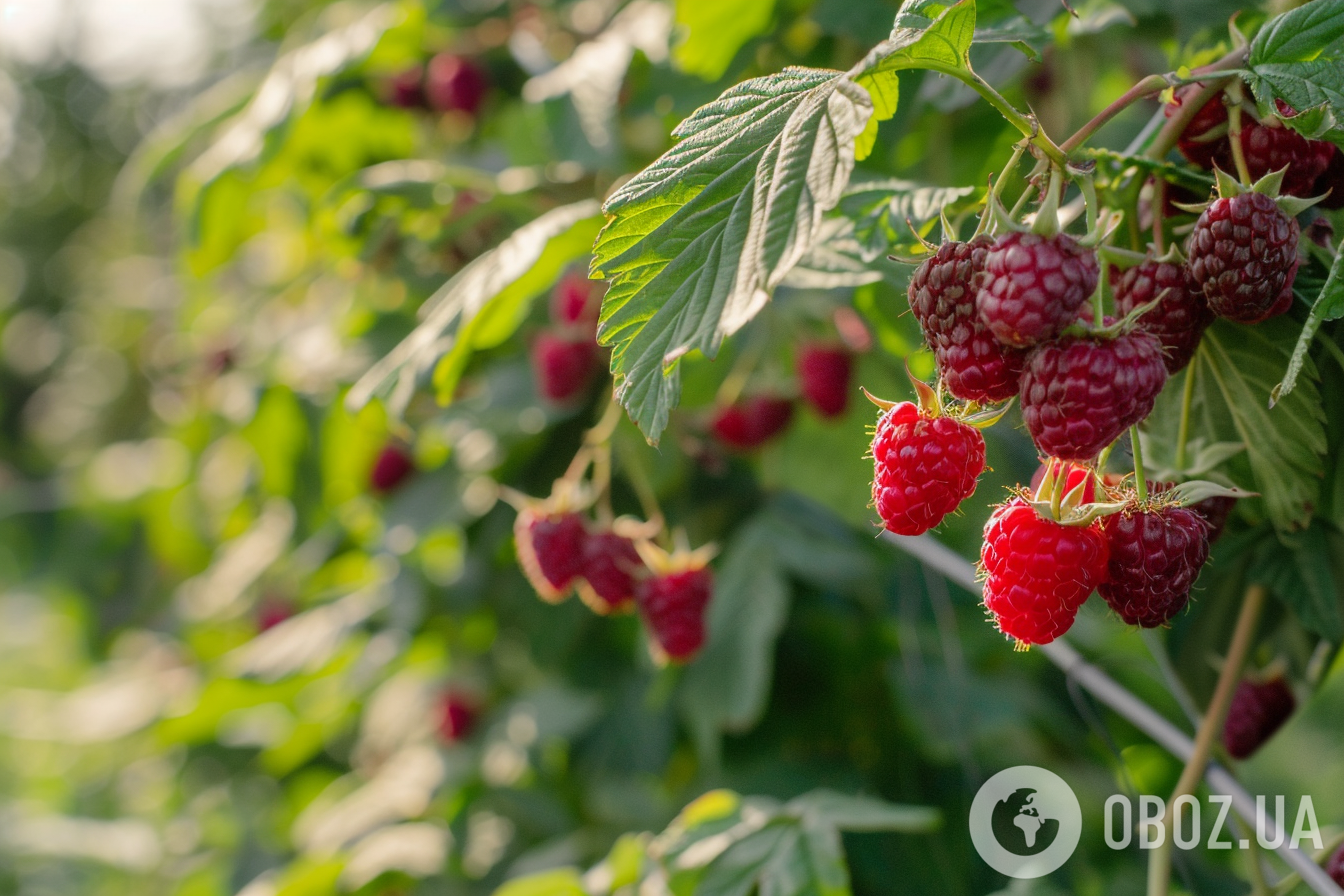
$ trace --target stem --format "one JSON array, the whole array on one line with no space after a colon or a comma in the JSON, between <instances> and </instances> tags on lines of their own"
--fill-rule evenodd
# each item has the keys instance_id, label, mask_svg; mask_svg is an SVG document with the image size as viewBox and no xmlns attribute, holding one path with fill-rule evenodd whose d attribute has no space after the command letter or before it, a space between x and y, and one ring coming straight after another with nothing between
<instances>
[{"instance_id":1,"label":"stem","mask_svg":"<svg viewBox=\"0 0 1344 896\"><path fill-rule=\"evenodd\" d=\"M1238 177L1243 185L1249 186L1251 182L1250 175L1241 141L1241 114L1240 101L1228 103L1229 133L1229 143ZM1240 100L1239 96L1233 98Z\"/></svg>"},{"instance_id":2,"label":"stem","mask_svg":"<svg viewBox=\"0 0 1344 896\"><path fill-rule=\"evenodd\" d=\"M1231 73L1204 79L1199 89L1184 100L1181 106L1160 130L1153 142L1143 154L1147 158L1160 159L1168 153L1186 127L1208 100L1218 93L1235 74ZM1212 64L1193 70L1191 75L1210 75L1230 69L1239 69L1244 63L1248 54L1248 48L1240 48Z\"/></svg>"},{"instance_id":3,"label":"stem","mask_svg":"<svg viewBox=\"0 0 1344 896\"><path fill-rule=\"evenodd\" d=\"M1157 175L1154 179L1154 189L1151 203L1152 225L1155 255L1159 257L1165 253L1164 225L1164 213L1166 205L1167 189L1166 179Z\"/></svg>"},{"instance_id":4,"label":"stem","mask_svg":"<svg viewBox=\"0 0 1344 896\"><path fill-rule=\"evenodd\" d=\"M1077 177L1076 179L1084 199L1086 214L1086 227L1089 235L1096 232L1098 217L1098 206L1095 185L1091 174Z\"/></svg>"},{"instance_id":5,"label":"stem","mask_svg":"<svg viewBox=\"0 0 1344 896\"><path fill-rule=\"evenodd\" d=\"M1144 469L1141 446L1137 424L1130 427L1132 452L1137 491L1139 500L1146 501L1148 497L1148 492Z\"/></svg>"},{"instance_id":6,"label":"stem","mask_svg":"<svg viewBox=\"0 0 1344 896\"><path fill-rule=\"evenodd\" d=\"M1194 370L1192 365L1188 365L1185 372L1185 381L1183 385L1182 405L1177 437L1175 460L1176 470L1185 471L1188 462L1187 447L1194 386Z\"/></svg>"},{"instance_id":7,"label":"stem","mask_svg":"<svg viewBox=\"0 0 1344 896\"><path fill-rule=\"evenodd\" d=\"M1046 135L1035 118L1019 111L981 77L968 69L938 64L927 64L928 69L956 78L977 92L1013 126L1018 129L1039 152L1061 167L1067 164L1067 154Z\"/></svg>"},{"instance_id":8,"label":"stem","mask_svg":"<svg viewBox=\"0 0 1344 896\"><path fill-rule=\"evenodd\" d=\"M1155 74L1142 79L1099 113L1059 146L1062 151L1068 153L1076 149L1101 127L1138 100L1159 93L1172 83L1171 75Z\"/></svg>"},{"instance_id":9,"label":"stem","mask_svg":"<svg viewBox=\"0 0 1344 896\"><path fill-rule=\"evenodd\" d=\"M1193 793L1204 774L1216 736L1222 729L1232 696L1241 676L1241 670L1252 641L1260 614L1267 595L1267 589L1261 585L1251 585L1245 593L1226 659L1207 710L1196 734L1193 751L1166 806L1171 807L1177 798ZM1170 876L1171 844L1174 827L1173 812L1165 811L1162 818L1163 832L1161 844L1150 856L1147 896L1167 896Z\"/></svg>"}]
</instances>

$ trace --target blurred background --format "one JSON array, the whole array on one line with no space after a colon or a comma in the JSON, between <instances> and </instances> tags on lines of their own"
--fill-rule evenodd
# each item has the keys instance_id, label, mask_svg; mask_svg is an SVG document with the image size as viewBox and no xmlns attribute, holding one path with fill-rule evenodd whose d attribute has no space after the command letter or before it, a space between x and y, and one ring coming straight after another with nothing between
<instances>
[{"instance_id":1,"label":"blurred background","mask_svg":"<svg viewBox=\"0 0 1344 896\"><path fill-rule=\"evenodd\" d=\"M671 524L721 548L707 650L683 669L653 663L638 620L541 603L518 571L500 484L544 496L606 406L611 383L600 377L558 402L535 380L528 356L565 276L582 278L599 219L589 215L515 276L514 305L455 362L357 408L343 401L354 383L417 327L419 311L449 279L540 215L604 195L672 145L672 126L734 83L793 65L846 69L889 33L897 4L880 0L403 0L383 4L300 0L0 0L0 893L26 896L491 893L510 879L639 851L692 800L714 787L785 800L819 787L942 811L940 831L844 835L852 891L990 894L1007 883L974 857L962 820L977 786L997 769L1026 762L1056 770L1081 794L1086 828L1078 856L1054 877L1010 892L1142 893L1143 858L1103 847L1100 808L1109 793L1167 793L1180 766L1141 734L1091 703L1037 653L1015 654L983 619L977 600L874 538L866 447L874 411L856 399L835 419L800 408L787 431L757 452L726 451L707 432L706 414L745 354L755 389L796 392L792 356L804 339L847 336L862 384L889 398L909 397L902 359L924 376L932 370L884 242L848 281L791 287L715 361L686 358L683 406L658 450L625 421L614 432L616 512L636 514L651 491ZM1085 1L1072 18L1055 2L989 0L979 18L1010 37L977 48L977 70L1063 135L1144 75L1218 55L1235 2ZM1195 606L1155 647L1089 605L1073 633L1088 656L1187 729L1171 681L1206 700L1243 583L1261 576L1290 597L1306 587L1291 569L1264 573L1278 544L1252 509L1233 521ZM1338 609L1305 626L1280 606L1256 664L1289 668L1303 705L1287 729L1241 769L1253 790L1312 795L1323 826L1344 825L1343 685L1336 660ZM981 189L1018 135L949 81L912 74L859 177ZM947 522L939 538L973 558L986 507L1036 467L1027 437L1005 424L994 429L976 507ZM1180 854L1177 879L1189 892L1242 892L1240 853ZM1124 146L1159 106L1139 104L1105 132L1103 142ZM514 895L609 891L591 875L579 891L566 879ZM921 222L970 190L896 210Z\"/></svg>"}]
</instances>

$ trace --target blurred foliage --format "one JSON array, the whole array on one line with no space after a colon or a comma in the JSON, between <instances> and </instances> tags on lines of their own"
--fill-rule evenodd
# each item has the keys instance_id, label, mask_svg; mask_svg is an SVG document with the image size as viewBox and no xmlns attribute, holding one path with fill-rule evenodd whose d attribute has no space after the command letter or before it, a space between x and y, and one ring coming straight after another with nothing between
<instances>
[{"instance_id":1,"label":"blurred foliage","mask_svg":"<svg viewBox=\"0 0 1344 896\"><path fill-rule=\"evenodd\" d=\"M900 366L932 370L903 300L905 269L881 259L929 232L941 207L962 215L1017 138L1006 122L945 78L910 72L834 216L836 254L791 283L711 361L696 352L681 359L681 400L656 451L624 417L615 432L614 511L637 515L647 491L692 542L721 544L707 649L686 668L655 666L637 620L540 603L515 567L511 510L497 501L497 485L546 495L608 403L609 380L563 409L540 400L525 358L556 280L587 264L601 199L672 145L671 128L732 85L795 65L847 70L891 30L894 2L822 0L468 2L265 0L243 45L210 56L208 75L189 87L108 86L75 61L5 62L0 95L0 894L284 895L437 893L521 896L624 892L652 878L679 892L988 894L1005 883L975 856L962 821L978 783L999 768L1030 762L1057 770L1080 794L1086 826L1078 855L1050 880L1077 894L1142 893L1139 856L1103 848L1101 806L1111 792L1165 792L1176 766L1135 729L1102 713L1038 654L1016 655L982 619L976 600L873 537L864 454L874 411L858 400L831 422L806 412L758 457L722 454L705 435L706 414L729 371L754 362L759 383L792 390L794 344L853 308L873 337L857 379L886 398L910 397ZM1271 385L1288 356L1215 342L1192 369L1211 430L1249 445L1237 464L1284 487L1239 510L1194 603L1163 639L1185 686L1204 699L1245 581L1268 581L1279 599L1255 661L1287 663L1306 707L1245 773L1279 794L1312 793L1323 824L1343 822L1341 623L1344 402L1335 322L1326 320L1292 396L1310 430L1286 434L1262 405L1238 405L1227 388ZM976 67L1054 134L1065 134L1147 72L1171 70L1219 47L1236 3L1076 2L1076 18L1047 0L982 3ZM1088 655L1171 719L1182 713L1146 644L1093 604L1073 631ZM477 111L413 109L395 102L398 76L444 51L470 58L489 84ZM1032 474L1035 451L1011 420L991 432L983 504ZM1177 876L1191 892L1231 892L1240 869L1235 853L1182 854ZM370 468L388 443L408 448L413 477L386 494L370 488ZM939 538L972 557L983 520L968 513L949 520ZM1106 146L1123 148L1157 107L1137 105L1102 132ZM447 701L469 708L471 730L444 735ZM1265 464L1274 446L1303 457L1293 470ZM696 862L668 863L727 830Z\"/></svg>"}]
</instances>

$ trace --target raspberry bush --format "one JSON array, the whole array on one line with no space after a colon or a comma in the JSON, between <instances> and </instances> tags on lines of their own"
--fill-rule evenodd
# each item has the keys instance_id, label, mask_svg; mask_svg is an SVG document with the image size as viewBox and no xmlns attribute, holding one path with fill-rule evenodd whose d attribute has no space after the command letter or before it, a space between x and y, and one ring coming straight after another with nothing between
<instances>
[{"instance_id":1,"label":"raspberry bush","mask_svg":"<svg viewBox=\"0 0 1344 896\"><path fill-rule=\"evenodd\" d=\"M0 32L0 894L607 896L1018 892L975 854L966 821L971 794L1000 768L1037 764L1065 777L1084 807L1080 849L1033 892L1327 894L1341 875L1344 558L1344 216L1344 0L1215 4L625 0L485 3L222 1L175 6L169 26L107 32L89 3L47 20L20 3ZM1111 795L1195 796L1214 763L1224 792L1313 796L1318 834L1259 849L1106 849L1101 808ZM169 45L126 47L187 24Z\"/></svg>"}]
</instances>

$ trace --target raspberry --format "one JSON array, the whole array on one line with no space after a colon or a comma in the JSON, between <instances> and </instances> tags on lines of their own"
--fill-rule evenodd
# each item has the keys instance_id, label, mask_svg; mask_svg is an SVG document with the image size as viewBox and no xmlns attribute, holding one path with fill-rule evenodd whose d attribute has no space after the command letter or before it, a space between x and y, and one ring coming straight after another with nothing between
<instances>
[{"instance_id":1,"label":"raspberry","mask_svg":"<svg viewBox=\"0 0 1344 896\"><path fill-rule=\"evenodd\" d=\"M1277 303L1294 270L1300 228L1295 220L1282 212L1271 197L1252 192L1215 200L1200 216L1191 235L1187 253L1192 281L1200 287L1211 309L1218 315L1241 322L1260 320Z\"/></svg>"},{"instance_id":2,"label":"raspberry","mask_svg":"<svg viewBox=\"0 0 1344 896\"><path fill-rule=\"evenodd\" d=\"M1024 421L1038 449L1044 454L1066 460L1089 461L1132 425L1147 417L1167 378L1160 344L1155 336L1137 329L1109 340L1101 337L1073 337L1040 346L1032 353L1021 383L1020 399Z\"/></svg>"},{"instance_id":3,"label":"raspberry","mask_svg":"<svg viewBox=\"0 0 1344 896\"><path fill-rule=\"evenodd\" d=\"M1000 342L1013 347L1026 347L1053 337L1077 318L1079 309L1093 292L1098 282L1099 270L1095 253L1081 246L1070 236L1063 234L1047 237L1031 233L1014 232L999 238L987 253L977 302L980 319Z\"/></svg>"},{"instance_id":4,"label":"raspberry","mask_svg":"<svg viewBox=\"0 0 1344 896\"><path fill-rule=\"evenodd\" d=\"M443 741L452 743L466 738L474 726L477 714L474 704L461 695L450 691L441 696L438 711L438 732Z\"/></svg>"},{"instance_id":5,"label":"raspberry","mask_svg":"<svg viewBox=\"0 0 1344 896\"><path fill-rule=\"evenodd\" d=\"M1208 556L1207 523L1191 509L1173 506L1111 515L1104 520L1109 560L1106 581L1099 585L1098 591L1108 604L1127 624L1150 628L1164 625L1186 606L1194 583Z\"/></svg>"},{"instance_id":6,"label":"raspberry","mask_svg":"<svg viewBox=\"0 0 1344 896\"><path fill-rule=\"evenodd\" d=\"M564 276L556 285L551 294L549 308L551 318L554 323L561 326L582 326L585 331L594 330L599 314L601 304L596 293L595 284L581 272L575 271Z\"/></svg>"},{"instance_id":7,"label":"raspberry","mask_svg":"<svg viewBox=\"0 0 1344 896\"><path fill-rule=\"evenodd\" d=\"M975 490L977 478L985 467L985 446L983 437L977 429L948 417L925 415L914 403L904 402L891 407L879 420L872 444L872 455L874 459L873 502L887 529L899 535L919 535L936 526Z\"/></svg>"},{"instance_id":8,"label":"raspberry","mask_svg":"<svg viewBox=\"0 0 1344 896\"><path fill-rule=\"evenodd\" d=\"M395 107L410 109L423 108L425 104L425 97L423 89L423 70L417 66L401 72L389 79L386 86L387 103Z\"/></svg>"},{"instance_id":9,"label":"raspberry","mask_svg":"<svg viewBox=\"0 0 1344 896\"><path fill-rule=\"evenodd\" d=\"M1317 179L1312 189L1311 196L1326 196L1319 204L1320 208L1334 210L1344 207L1344 153L1337 150L1331 157L1326 169Z\"/></svg>"},{"instance_id":10,"label":"raspberry","mask_svg":"<svg viewBox=\"0 0 1344 896\"><path fill-rule=\"evenodd\" d=\"M541 598L552 603L558 602L567 596L574 581L582 572L584 550L587 534L584 519L578 514L567 510L552 511L543 504L525 507L519 511L513 528L519 564L526 577Z\"/></svg>"},{"instance_id":11,"label":"raspberry","mask_svg":"<svg viewBox=\"0 0 1344 896\"><path fill-rule=\"evenodd\" d=\"M710 425L716 437L727 447L742 451L754 450L783 431L791 421L794 410L793 402L786 398L763 394L745 397L734 404L718 409Z\"/></svg>"},{"instance_id":12,"label":"raspberry","mask_svg":"<svg viewBox=\"0 0 1344 896\"><path fill-rule=\"evenodd\" d=\"M1205 522L1208 529L1208 540L1210 544L1216 541L1224 531L1228 518L1236 502L1236 498L1223 496L1213 496L1202 500L1190 506L1191 510L1198 514Z\"/></svg>"},{"instance_id":13,"label":"raspberry","mask_svg":"<svg viewBox=\"0 0 1344 896\"><path fill-rule=\"evenodd\" d=\"M573 338L554 332L543 332L533 341L531 360L537 390L549 401L563 405L576 399L584 393L598 370L599 353L596 343L588 337Z\"/></svg>"},{"instance_id":14,"label":"raspberry","mask_svg":"<svg viewBox=\"0 0 1344 896\"><path fill-rule=\"evenodd\" d=\"M1191 286L1186 266L1149 259L1122 272L1113 267L1110 276L1117 313L1123 315L1165 293L1159 304L1143 315L1139 322L1142 328L1156 336L1163 347L1165 367L1171 375L1187 366L1197 348L1203 332L1215 318L1201 292Z\"/></svg>"},{"instance_id":15,"label":"raspberry","mask_svg":"<svg viewBox=\"0 0 1344 896\"><path fill-rule=\"evenodd\" d=\"M1181 154L1193 164L1206 169L1212 168L1216 159L1226 150L1227 141L1223 135L1210 139L1209 132L1224 126L1228 123L1227 111L1220 94L1214 94L1188 123L1177 142L1177 147ZM1173 102L1165 107L1164 112L1167 118L1172 117L1181 105L1201 89L1202 85L1194 84L1177 91Z\"/></svg>"},{"instance_id":16,"label":"raspberry","mask_svg":"<svg viewBox=\"0 0 1344 896\"><path fill-rule=\"evenodd\" d=\"M1286 168L1280 190L1284 194L1303 197L1313 196L1317 179L1327 170L1335 153L1335 145L1324 141L1310 140L1286 126L1271 126L1253 121L1246 121L1241 132L1241 144L1248 171L1252 181L1258 180L1265 175ZM1220 167L1232 171L1230 150L1225 163L1220 157Z\"/></svg>"},{"instance_id":17,"label":"raspberry","mask_svg":"<svg viewBox=\"0 0 1344 896\"><path fill-rule=\"evenodd\" d=\"M1286 313L1291 310L1295 298L1293 290L1293 286L1299 265L1299 259L1294 257L1283 289L1274 304L1263 316L1247 323L1257 323Z\"/></svg>"},{"instance_id":18,"label":"raspberry","mask_svg":"<svg viewBox=\"0 0 1344 896\"><path fill-rule=\"evenodd\" d=\"M485 71L470 59L448 53L441 53L432 58L426 68L424 88L427 101L432 108L441 112L456 111L475 116L482 104L489 86L489 80Z\"/></svg>"},{"instance_id":19,"label":"raspberry","mask_svg":"<svg viewBox=\"0 0 1344 896\"><path fill-rule=\"evenodd\" d=\"M584 541L581 565L581 577L576 586L581 599L594 611L604 615L629 610L634 601L638 577L644 566L632 540L609 530L602 530L588 535Z\"/></svg>"},{"instance_id":20,"label":"raspberry","mask_svg":"<svg viewBox=\"0 0 1344 896\"><path fill-rule=\"evenodd\" d=\"M1341 845L1331 856L1325 864L1324 869L1327 875L1338 885L1344 889L1344 845Z\"/></svg>"},{"instance_id":21,"label":"raspberry","mask_svg":"<svg viewBox=\"0 0 1344 896\"><path fill-rule=\"evenodd\" d=\"M853 355L841 344L815 343L802 346L797 358L797 369L802 397L824 418L833 418L844 414L849 402L853 367Z\"/></svg>"},{"instance_id":22,"label":"raspberry","mask_svg":"<svg viewBox=\"0 0 1344 896\"><path fill-rule=\"evenodd\" d=\"M1229 754L1237 759L1245 759L1258 750L1291 716L1296 706L1296 700L1286 681L1280 676L1263 683L1257 683L1245 680L1240 683L1232 698L1223 732L1223 742Z\"/></svg>"},{"instance_id":23,"label":"raspberry","mask_svg":"<svg viewBox=\"0 0 1344 896\"><path fill-rule=\"evenodd\" d=\"M980 563L984 574L984 604L993 616L1000 631L1022 644L1047 644L1070 629L1079 608L1104 578L1107 564L1106 542L1099 525L1067 526L1042 518L1023 498L1015 498L997 508L986 525Z\"/></svg>"},{"instance_id":24,"label":"raspberry","mask_svg":"<svg viewBox=\"0 0 1344 896\"><path fill-rule=\"evenodd\" d=\"M414 460L404 448L395 444L388 444L380 451L370 472L370 485L373 491L384 494L392 491L404 482L415 470Z\"/></svg>"},{"instance_id":25,"label":"raspberry","mask_svg":"<svg viewBox=\"0 0 1344 896\"><path fill-rule=\"evenodd\" d=\"M980 236L969 242L947 242L919 266L912 277L908 293L910 306L919 321L926 341L934 351L938 369L945 387L953 396L966 401L998 402L1016 395L1024 354L999 343L980 320L975 303L985 256L993 242L988 236Z\"/></svg>"},{"instance_id":26,"label":"raspberry","mask_svg":"<svg viewBox=\"0 0 1344 896\"><path fill-rule=\"evenodd\" d=\"M636 593L637 603L658 648L667 659L678 662L687 661L699 651L705 639L705 610L712 596L713 583L712 574L707 567L696 567L654 575L645 579L638 586Z\"/></svg>"}]
</instances>

